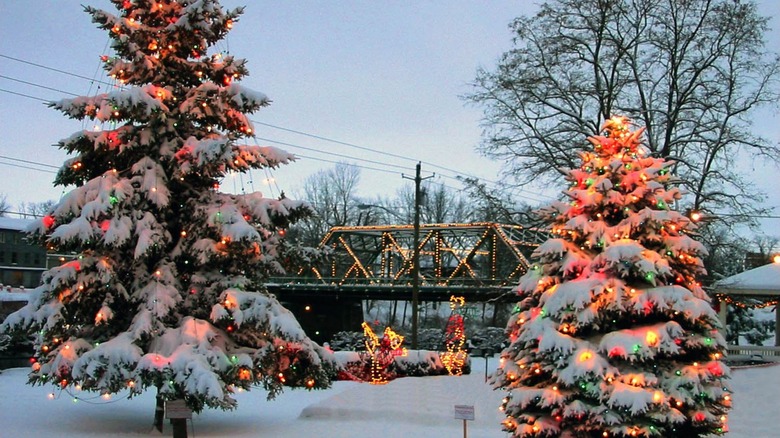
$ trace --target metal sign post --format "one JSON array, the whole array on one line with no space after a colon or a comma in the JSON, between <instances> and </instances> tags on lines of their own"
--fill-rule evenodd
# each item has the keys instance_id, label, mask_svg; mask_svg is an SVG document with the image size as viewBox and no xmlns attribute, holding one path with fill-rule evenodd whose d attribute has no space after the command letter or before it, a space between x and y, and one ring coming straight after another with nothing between
<instances>
[{"instance_id":1,"label":"metal sign post","mask_svg":"<svg viewBox=\"0 0 780 438\"><path fill-rule=\"evenodd\" d=\"M473 421L475 418L475 410L473 405L454 405L454 418L463 420L463 437L467 438L467 421Z\"/></svg>"}]
</instances>

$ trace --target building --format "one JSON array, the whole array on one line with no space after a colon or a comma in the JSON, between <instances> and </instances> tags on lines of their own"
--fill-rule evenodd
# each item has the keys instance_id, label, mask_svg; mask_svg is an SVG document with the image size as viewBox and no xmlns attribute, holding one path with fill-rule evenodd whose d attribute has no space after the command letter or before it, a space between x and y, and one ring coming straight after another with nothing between
<instances>
[{"instance_id":1,"label":"building","mask_svg":"<svg viewBox=\"0 0 780 438\"><path fill-rule=\"evenodd\" d=\"M50 267L61 264L66 258L55 254L48 254L44 247L27 239L26 230L36 219L28 219L5 217L0 217L0 284L5 288L34 288L40 284L41 274Z\"/></svg>"}]
</instances>

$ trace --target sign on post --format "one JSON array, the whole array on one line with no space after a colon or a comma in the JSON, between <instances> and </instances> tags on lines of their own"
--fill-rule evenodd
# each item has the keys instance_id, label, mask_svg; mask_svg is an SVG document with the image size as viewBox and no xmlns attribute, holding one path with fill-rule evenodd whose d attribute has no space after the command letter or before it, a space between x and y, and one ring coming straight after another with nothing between
<instances>
[{"instance_id":1,"label":"sign on post","mask_svg":"<svg viewBox=\"0 0 780 438\"><path fill-rule=\"evenodd\" d=\"M472 421L475 419L475 410L473 405L455 405L454 407L455 419L469 420Z\"/></svg>"},{"instance_id":2,"label":"sign on post","mask_svg":"<svg viewBox=\"0 0 780 438\"><path fill-rule=\"evenodd\" d=\"M170 400L165 402L165 418L170 419L192 419L192 410L188 408L184 400Z\"/></svg>"},{"instance_id":3,"label":"sign on post","mask_svg":"<svg viewBox=\"0 0 780 438\"><path fill-rule=\"evenodd\" d=\"M467 438L467 421L473 421L475 418L475 410L473 405L454 405L454 418L463 420L463 437Z\"/></svg>"}]
</instances>

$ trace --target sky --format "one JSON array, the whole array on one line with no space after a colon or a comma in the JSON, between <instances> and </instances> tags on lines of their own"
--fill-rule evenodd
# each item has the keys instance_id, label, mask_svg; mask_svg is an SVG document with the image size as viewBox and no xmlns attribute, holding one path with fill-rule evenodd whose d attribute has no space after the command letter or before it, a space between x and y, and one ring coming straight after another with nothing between
<instances>
[{"instance_id":1,"label":"sky","mask_svg":"<svg viewBox=\"0 0 780 438\"><path fill-rule=\"evenodd\" d=\"M466 94L479 66L491 68L502 53L511 48L510 21L516 16L534 13L536 2L503 0L490 1L436 0L411 2L223 0L226 9L246 4L245 14L220 49L248 60L250 73L242 84L271 96L273 104L253 115L259 144L280 146L300 157L298 162L275 171L225 179L223 189L237 192L259 190L270 196L299 193L305 178L319 170L332 168L337 160L362 165L359 196L391 196L413 176L415 163L421 160L423 177L436 173L432 181L460 189L456 174L476 176L487 181L497 181L500 164L480 156L475 149L480 140L481 109L466 104L459 96ZM92 128L68 119L32 97L48 100L107 91L88 80L51 70L60 70L89 78L103 79L99 56L108 53L108 35L95 27L76 1L49 0L7 1L0 2L0 91L0 173L0 191L12 206L60 198L64 189L51 187L55 169L17 160L26 160L59 167L66 155L51 145L79 130ZM741 163L763 190L771 191L773 182L766 176L776 172L757 163ZM531 188L520 199L533 205L550 200L553 193ZM765 113L760 125L774 130L771 137L780 140L780 116ZM760 7L763 14L780 18L780 1L763 0ZM86 4L113 10L108 0L85 0ZM780 46L780 32L770 34L769 48ZM780 194L771 197L767 205L780 207Z\"/></svg>"},{"instance_id":2,"label":"sky","mask_svg":"<svg viewBox=\"0 0 780 438\"><path fill-rule=\"evenodd\" d=\"M256 121L393 154L401 159L256 124L258 143L280 146L302 157L297 162L268 174L256 174L235 178L223 182L224 189L259 189L273 196L283 189L288 194L302 187L303 178L319 170L334 167L333 161L347 160L365 167L361 171L360 195L393 194L398 187L412 182L401 177L414 175L415 162L422 161L423 177L436 173L436 180L455 188L461 185L452 178L459 171L495 181L499 164L480 157L473 149L479 140L480 109L466 106L460 98L480 65L490 66L510 45L509 21L533 6L511 1L493 1L490 6L474 1L378 2L346 1L333 2L222 1L226 9L246 4L245 13L221 49L248 60L250 74L242 84L268 95L274 103L251 116ZM74 2L36 0L0 3L0 54L92 78L102 78L99 57L106 52L108 37L91 23L89 16ZM68 119L37 100L0 91L0 156L59 165L66 156L51 144L83 128L82 123ZM0 56L0 88L49 100L70 96L10 79L17 79L76 94L96 93L88 81ZM11 204L60 198L63 189L50 187L54 174L10 166L6 163L41 168L31 164L0 158L0 170L4 174L0 188ZM112 10L107 0L83 2ZM358 161L348 157L363 158L374 162Z\"/></svg>"}]
</instances>

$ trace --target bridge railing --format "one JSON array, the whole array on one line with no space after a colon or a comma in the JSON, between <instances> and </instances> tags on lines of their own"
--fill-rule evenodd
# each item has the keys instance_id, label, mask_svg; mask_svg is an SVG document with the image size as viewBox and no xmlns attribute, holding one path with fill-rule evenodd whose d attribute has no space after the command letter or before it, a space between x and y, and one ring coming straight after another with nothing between
<instances>
[{"instance_id":1,"label":"bridge railing","mask_svg":"<svg viewBox=\"0 0 780 438\"><path fill-rule=\"evenodd\" d=\"M780 347L776 346L764 346L742 345L728 345L727 347L728 355L733 358L738 357L744 357L748 359L757 356L765 360L775 362L780 362Z\"/></svg>"},{"instance_id":2,"label":"bridge railing","mask_svg":"<svg viewBox=\"0 0 780 438\"><path fill-rule=\"evenodd\" d=\"M311 277L289 276L287 277L273 277L268 280L269 283L276 284L307 284L312 285L369 286L373 285L380 286L388 286L411 287L411 280L407 278L401 279L397 279L385 277L375 277L371 278L359 277L341 278L343 277ZM498 287L515 286L515 282L508 283L497 281L491 281L484 279L465 278L447 279L431 279L421 278L420 286L425 287L434 287L438 286L445 287Z\"/></svg>"}]
</instances>

